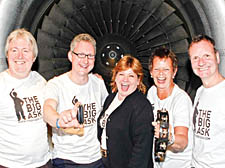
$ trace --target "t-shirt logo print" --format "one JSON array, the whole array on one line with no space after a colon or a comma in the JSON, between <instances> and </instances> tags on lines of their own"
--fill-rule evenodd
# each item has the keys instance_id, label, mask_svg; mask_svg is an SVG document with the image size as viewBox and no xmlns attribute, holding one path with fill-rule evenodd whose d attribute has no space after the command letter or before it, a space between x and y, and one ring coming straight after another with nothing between
<instances>
[{"instance_id":1,"label":"t-shirt logo print","mask_svg":"<svg viewBox=\"0 0 225 168\"><path fill-rule=\"evenodd\" d=\"M198 100L194 109L193 121L194 129L195 132L196 128L196 122L198 111L197 106L198 108L199 101L200 100Z\"/></svg>"},{"instance_id":2,"label":"t-shirt logo print","mask_svg":"<svg viewBox=\"0 0 225 168\"><path fill-rule=\"evenodd\" d=\"M13 88L9 95L10 95L10 96L13 100L14 101L14 105L16 113L16 115L18 119L19 122L21 120L21 116L24 120L26 120L22 106L23 106L24 102L23 100L18 97L17 96L17 92L14 91L14 88Z\"/></svg>"},{"instance_id":3,"label":"t-shirt logo print","mask_svg":"<svg viewBox=\"0 0 225 168\"><path fill-rule=\"evenodd\" d=\"M198 108L199 102L199 100L196 104L193 117L194 132L196 136L202 139L206 139L209 140L210 138L210 134L211 118L211 112L213 111L206 109Z\"/></svg>"},{"instance_id":4,"label":"t-shirt logo print","mask_svg":"<svg viewBox=\"0 0 225 168\"><path fill-rule=\"evenodd\" d=\"M94 124L95 123L96 123L97 110L96 103L94 102L90 103L82 103L84 110L84 125L85 127L89 126L93 126ZM78 99L75 95L72 100L72 103L74 106L77 101L78 103Z\"/></svg>"},{"instance_id":5,"label":"t-shirt logo print","mask_svg":"<svg viewBox=\"0 0 225 168\"><path fill-rule=\"evenodd\" d=\"M75 95L72 101L72 104L75 105L78 101L78 99L76 97Z\"/></svg>"}]
</instances>

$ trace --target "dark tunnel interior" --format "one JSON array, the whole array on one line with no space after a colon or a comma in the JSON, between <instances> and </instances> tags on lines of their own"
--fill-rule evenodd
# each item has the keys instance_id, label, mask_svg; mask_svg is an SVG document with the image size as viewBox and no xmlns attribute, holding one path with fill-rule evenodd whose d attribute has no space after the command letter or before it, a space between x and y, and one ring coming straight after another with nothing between
<instances>
[{"instance_id":1,"label":"dark tunnel interior","mask_svg":"<svg viewBox=\"0 0 225 168\"><path fill-rule=\"evenodd\" d=\"M76 34L85 32L90 34L96 39L97 43L96 64L93 72L102 75L109 89L109 85L111 77L111 70L119 59L125 54L130 54L139 59L143 66L145 75L144 82L149 88L153 83L148 70L148 59L154 49L160 46L164 46L169 48L178 56L178 72L175 78L175 82L182 88L188 92L193 100L196 89L201 83L198 77L193 74L189 60L187 50L190 40L194 34L204 33L204 27L195 7L191 1L179 0L181 1L173 0L90 0L42 0L36 1L34 0L24 12L19 26L27 28L36 36L39 48L39 55L37 60L33 69L41 73L47 80L55 76L70 70L71 65L67 58L67 53L69 50L70 42Z\"/></svg>"}]
</instances>

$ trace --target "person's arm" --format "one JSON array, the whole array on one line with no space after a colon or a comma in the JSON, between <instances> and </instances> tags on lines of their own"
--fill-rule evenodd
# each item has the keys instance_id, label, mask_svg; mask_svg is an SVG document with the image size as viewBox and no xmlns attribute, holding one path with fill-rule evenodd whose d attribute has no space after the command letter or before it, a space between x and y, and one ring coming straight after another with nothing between
<instances>
[{"instance_id":1,"label":"person's arm","mask_svg":"<svg viewBox=\"0 0 225 168\"><path fill-rule=\"evenodd\" d=\"M173 144L168 146L168 150L169 150L175 153L185 151L183 150L187 147L188 143L188 128L183 126L178 126L174 128L174 142ZM170 136L170 140L172 140L172 136Z\"/></svg>"},{"instance_id":2,"label":"person's arm","mask_svg":"<svg viewBox=\"0 0 225 168\"><path fill-rule=\"evenodd\" d=\"M168 146L168 150L169 150L175 153L179 152L183 152L186 147L187 147L188 143L188 128L190 127L190 123L191 115L192 103L189 97L184 95L185 94L181 94L175 98L173 104L174 102L173 114L173 118L174 118L173 122L174 126L173 130L174 134L174 142L173 144ZM171 136L171 130L170 132L170 137L169 135L170 141L172 137Z\"/></svg>"},{"instance_id":3,"label":"person's arm","mask_svg":"<svg viewBox=\"0 0 225 168\"><path fill-rule=\"evenodd\" d=\"M94 75L98 78L104 81L103 77L99 74L97 73L92 74Z\"/></svg>"},{"instance_id":4,"label":"person's arm","mask_svg":"<svg viewBox=\"0 0 225 168\"><path fill-rule=\"evenodd\" d=\"M59 117L59 115L56 110L57 105L57 101L56 101L53 99L47 99L44 103L44 116L43 116L45 121L51 126L54 127L56 127L56 121Z\"/></svg>"},{"instance_id":5,"label":"person's arm","mask_svg":"<svg viewBox=\"0 0 225 168\"><path fill-rule=\"evenodd\" d=\"M58 119L58 126L61 128L66 128L75 127L79 128L83 127L83 126L79 124L77 118L76 119L77 114L77 110L79 103L79 102L76 103L73 109L66 110L62 112L59 115L58 112L56 110L58 104L56 100L52 99L47 99L44 104L44 120L51 126L57 128L56 123Z\"/></svg>"},{"instance_id":6,"label":"person's arm","mask_svg":"<svg viewBox=\"0 0 225 168\"><path fill-rule=\"evenodd\" d=\"M133 143L133 147L132 151L131 158L129 161L128 167L131 168L146 168L153 167L152 155L153 141L154 134L153 132L153 128L151 124L154 118L153 117L153 113L152 108L150 104L146 105L141 104L141 108L139 108L137 117L135 115L135 120L132 127L133 131L132 139Z\"/></svg>"},{"instance_id":7,"label":"person's arm","mask_svg":"<svg viewBox=\"0 0 225 168\"><path fill-rule=\"evenodd\" d=\"M173 142L170 146L169 144L167 150L169 150L175 153L180 152L181 152L185 149L188 144L188 128L183 126L178 126L174 128L174 134L173 136L170 128L169 131L169 139L170 143L172 140ZM159 133L160 127L158 123L157 122L153 122L152 124L155 128L155 137L159 138ZM171 124L170 127L171 128L172 128Z\"/></svg>"},{"instance_id":8,"label":"person's arm","mask_svg":"<svg viewBox=\"0 0 225 168\"><path fill-rule=\"evenodd\" d=\"M14 87L10 93L10 96L13 100L14 98L12 94L13 90L14 91Z\"/></svg>"}]
</instances>

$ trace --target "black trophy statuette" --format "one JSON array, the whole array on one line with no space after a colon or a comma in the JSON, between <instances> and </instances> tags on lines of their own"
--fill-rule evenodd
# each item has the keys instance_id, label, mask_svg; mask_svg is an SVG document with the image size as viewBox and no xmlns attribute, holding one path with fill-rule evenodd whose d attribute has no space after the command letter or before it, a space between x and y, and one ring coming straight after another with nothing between
<instances>
[{"instance_id":1,"label":"black trophy statuette","mask_svg":"<svg viewBox=\"0 0 225 168\"><path fill-rule=\"evenodd\" d=\"M165 159L166 152L168 143L169 131L169 115L167 110L166 109L162 109L157 111L157 117L156 122L159 123L160 127L159 134L159 138L155 138L155 151L154 153L155 157L155 161L158 162L163 162Z\"/></svg>"},{"instance_id":2,"label":"black trophy statuette","mask_svg":"<svg viewBox=\"0 0 225 168\"><path fill-rule=\"evenodd\" d=\"M79 105L77 113L77 119L80 124L83 124L84 122L84 110L83 105Z\"/></svg>"}]
</instances>

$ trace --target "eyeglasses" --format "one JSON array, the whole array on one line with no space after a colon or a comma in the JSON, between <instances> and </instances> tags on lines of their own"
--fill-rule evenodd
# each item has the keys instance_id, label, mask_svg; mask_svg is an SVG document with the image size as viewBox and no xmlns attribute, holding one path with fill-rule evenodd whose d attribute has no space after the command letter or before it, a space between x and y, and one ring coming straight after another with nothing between
<instances>
[{"instance_id":1,"label":"eyeglasses","mask_svg":"<svg viewBox=\"0 0 225 168\"><path fill-rule=\"evenodd\" d=\"M71 52L77 56L77 57L82 59L86 57L89 59L94 59L95 57L95 55L88 54L80 53L76 53L73 51Z\"/></svg>"}]
</instances>

